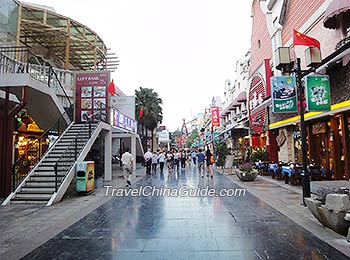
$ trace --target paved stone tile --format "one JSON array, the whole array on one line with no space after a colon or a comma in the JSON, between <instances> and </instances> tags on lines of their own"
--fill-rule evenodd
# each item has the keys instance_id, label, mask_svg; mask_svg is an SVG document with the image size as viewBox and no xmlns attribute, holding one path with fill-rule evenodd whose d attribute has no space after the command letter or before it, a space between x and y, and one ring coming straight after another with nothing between
<instances>
[{"instance_id":1,"label":"paved stone tile","mask_svg":"<svg viewBox=\"0 0 350 260\"><path fill-rule=\"evenodd\" d=\"M336 250L258 198L247 192L245 197L119 197L113 198L50 240L27 255L22 259L44 259L47 251L58 259L216 259L347 259L345 255ZM196 170L188 169L178 174L148 176L138 185L149 185L173 187L178 187L184 185L195 187L207 185L218 190L224 187L231 188L241 188L227 177L216 173L214 180L198 178Z\"/></svg>"}]
</instances>

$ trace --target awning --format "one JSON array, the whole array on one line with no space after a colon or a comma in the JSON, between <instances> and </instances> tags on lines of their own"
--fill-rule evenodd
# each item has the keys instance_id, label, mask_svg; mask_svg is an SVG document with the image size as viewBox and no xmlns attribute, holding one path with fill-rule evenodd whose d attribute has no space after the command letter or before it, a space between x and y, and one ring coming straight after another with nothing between
<instances>
[{"instance_id":1,"label":"awning","mask_svg":"<svg viewBox=\"0 0 350 260\"><path fill-rule=\"evenodd\" d=\"M242 104L238 102L236 98L230 105L229 110L234 110L236 106L237 107L241 105Z\"/></svg>"},{"instance_id":2,"label":"awning","mask_svg":"<svg viewBox=\"0 0 350 260\"><path fill-rule=\"evenodd\" d=\"M339 15L342 14L343 16L343 21L345 28L349 27L350 25L350 0L333 0L329 5L326 10L325 13L325 17L323 21L324 27L331 29L334 29L339 28L340 24Z\"/></svg>"},{"instance_id":3,"label":"awning","mask_svg":"<svg viewBox=\"0 0 350 260\"><path fill-rule=\"evenodd\" d=\"M246 91L244 91L240 93L236 99L237 102L245 102L247 99L247 95Z\"/></svg>"}]
</instances>

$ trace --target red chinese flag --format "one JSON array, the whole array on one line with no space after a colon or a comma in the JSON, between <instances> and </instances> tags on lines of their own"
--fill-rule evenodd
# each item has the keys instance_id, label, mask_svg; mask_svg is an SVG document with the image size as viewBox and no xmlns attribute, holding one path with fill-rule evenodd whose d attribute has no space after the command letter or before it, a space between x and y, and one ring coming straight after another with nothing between
<instances>
[{"instance_id":1,"label":"red chinese flag","mask_svg":"<svg viewBox=\"0 0 350 260\"><path fill-rule=\"evenodd\" d=\"M144 113L143 107L141 107L139 113L139 118L141 119L143 117L143 113Z\"/></svg>"},{"instance_id":2,"label":"red chinese flag","mask_svg":"<svg viewBox=\"0 0 350 260\"><path fill-rule=\"evenodd\" d=\"M293 45L301 45L306 46L317 47L319 50L320 48L320 42L317 40L301 33L293 29Z\"/></svg>"},{"instance_id":3,"label":"red chinese flag","mask_svg":"<svg viewBox=\"0 0 350 260\"><path fill-rule=\"evenodd\" d=\"M112 80L108 86L107 90L111 95L115 95L116 93L115 89L115 85L113 79Z\"/></svg>"}]
</instances>

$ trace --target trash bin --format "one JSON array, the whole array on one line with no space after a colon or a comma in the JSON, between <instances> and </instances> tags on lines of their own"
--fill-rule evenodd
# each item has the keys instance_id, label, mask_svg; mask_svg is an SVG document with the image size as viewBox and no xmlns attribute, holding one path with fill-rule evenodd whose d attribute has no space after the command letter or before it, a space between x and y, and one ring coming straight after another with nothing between
<instances>
[{"instance_id":1,"label":"trash bin","mask_svg":"<svg viewBox=\"0 0 350 260\"><path fill-rule=\"evenodd\" d=\"M82 193L87 194L93 192L94 188L94 161L85 161L81 162L77 162L76 169L76 190L78 193Z\"/></svg>"}]
</instances>

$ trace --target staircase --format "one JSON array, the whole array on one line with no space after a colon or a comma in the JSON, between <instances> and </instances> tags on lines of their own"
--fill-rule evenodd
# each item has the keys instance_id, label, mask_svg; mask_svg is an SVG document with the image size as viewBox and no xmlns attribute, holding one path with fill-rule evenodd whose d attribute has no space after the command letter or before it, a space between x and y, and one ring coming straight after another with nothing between
<instances>
[{"instance_id":1,"label":"staircase","mask_svg":"<svg viewBox=\"0 0 350 260\"><path fill-rule=\"evenodd\" d=\"M83 160L102 129L100 125L104 123L100 123L96 124L84 124L72 123L45 155L31 171L24 180L10 196L4 201L3 206L9 203L30 204L42 204L51 205L60 190L61 198L64 194L74 176L75 170L75 165L77 160ZM62 188L63 182L67 182L66 187ZM55 168L57 168L57 176L56 173Z\"/></svg>"}]
</instances>

